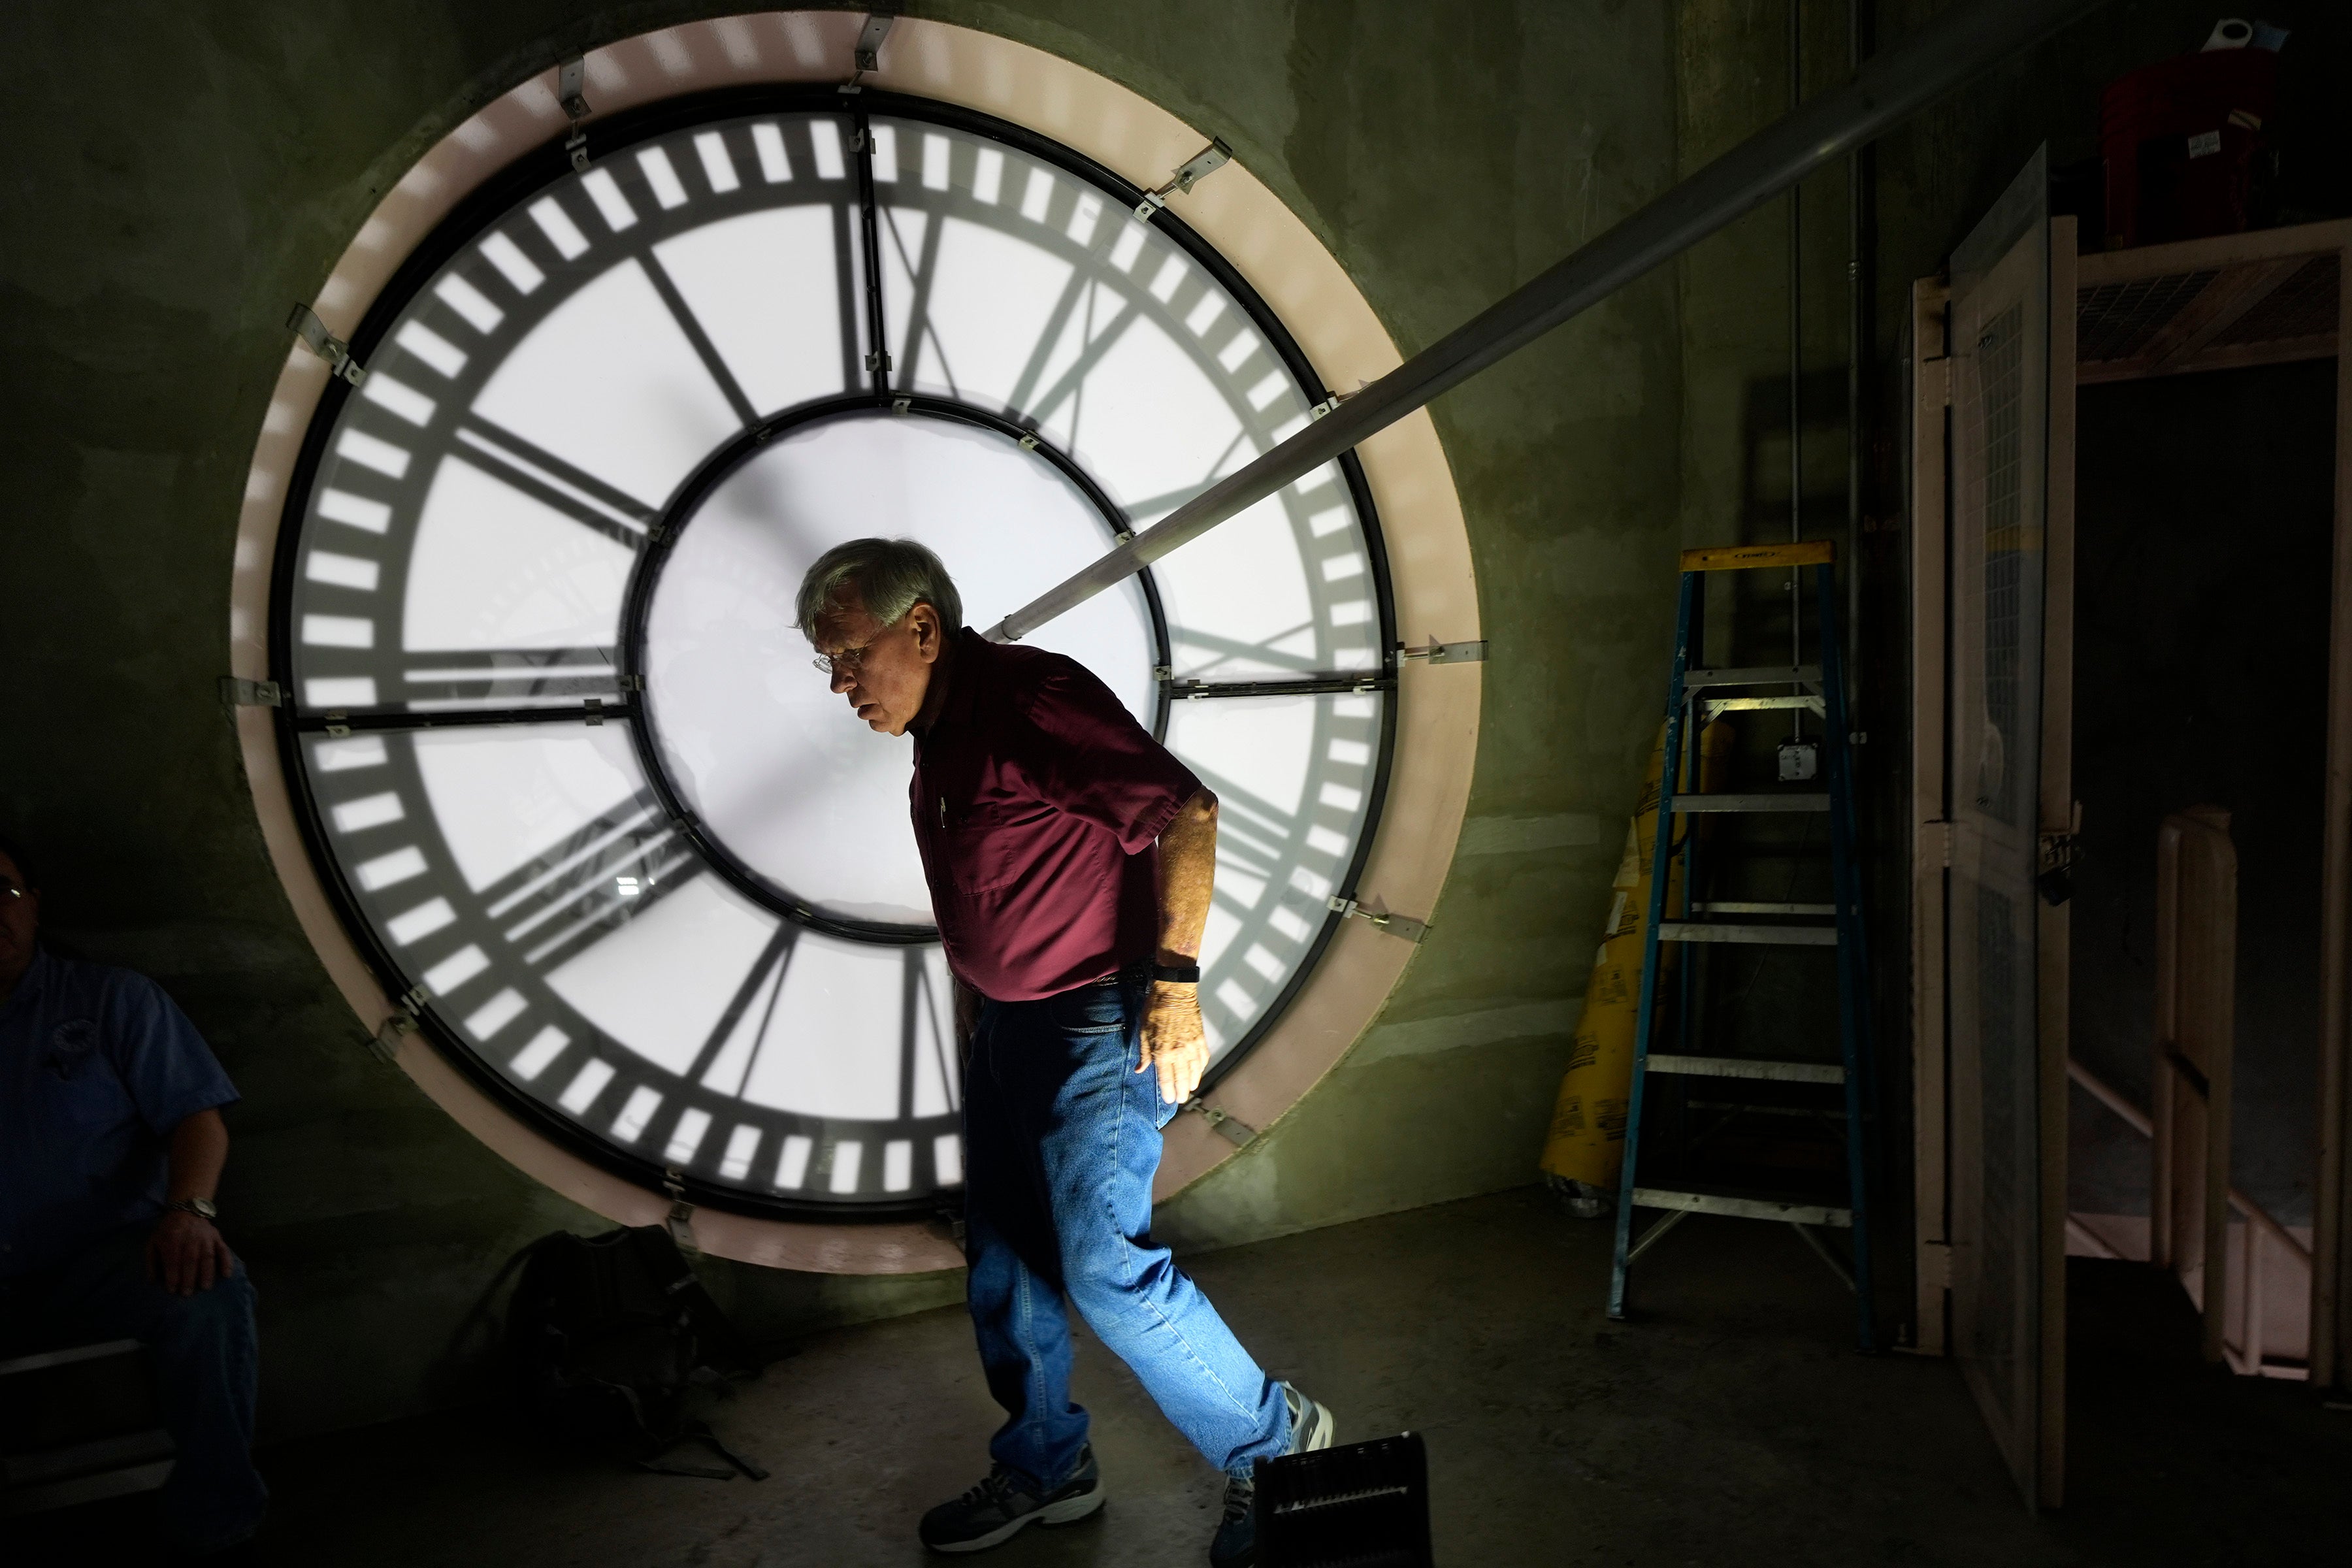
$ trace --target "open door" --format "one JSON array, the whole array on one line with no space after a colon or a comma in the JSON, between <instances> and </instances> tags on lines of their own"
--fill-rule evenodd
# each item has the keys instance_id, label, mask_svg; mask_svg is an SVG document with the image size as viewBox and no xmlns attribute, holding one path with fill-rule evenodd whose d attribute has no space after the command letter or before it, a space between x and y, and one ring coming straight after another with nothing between
<instances>
[{"instance_id":1,"label":"open door","mask_svg":"<svg viewBox=\"0 0 2352 1568\"><path fill-rule=\"evenodd\" d=\"M2072 240L2053 248L2044 153L2038 155L1953 256L1948 310L1948 537L1944 553L1947 694L1943 765L1949 866L1941 889L1948 1092L1949 1345L2030 1506L2054 1507L2063 1498L2068 863L2071 858L2071 455L2073 331L2052 334L2053 284L2072 312Z\"/></svg>"}]
</instances>

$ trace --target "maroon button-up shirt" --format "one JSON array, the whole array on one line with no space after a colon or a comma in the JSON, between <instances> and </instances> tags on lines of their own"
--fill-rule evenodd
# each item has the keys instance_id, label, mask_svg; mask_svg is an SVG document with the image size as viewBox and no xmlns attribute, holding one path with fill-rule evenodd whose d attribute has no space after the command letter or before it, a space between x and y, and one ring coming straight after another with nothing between
<instances>
[{"instance_id":1,"label":"maroon button-up shirt","mask_svg":"<svg viewBox=\"0 0 2352 1568\"><path fill-rule=\"evenodd\" d=\"M1201 786L1195 776L1151 737L1100 680L1076 660L1045 650L989 642L966 626L957 633L941 706L928 731L918 731L909 805L946 957L962 984L999 1002L1034 1000L1100 979L1156 951L1159 936L1156 840Z\"/></svg>"}]
</instances>

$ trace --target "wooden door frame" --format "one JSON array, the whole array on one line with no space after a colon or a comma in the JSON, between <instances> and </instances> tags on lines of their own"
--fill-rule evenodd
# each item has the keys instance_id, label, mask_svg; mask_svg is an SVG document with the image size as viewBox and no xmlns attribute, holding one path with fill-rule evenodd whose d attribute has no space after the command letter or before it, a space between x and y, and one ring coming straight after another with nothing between
<instances>
[{"instance_id":1,"label":"wooden door frame","mask_svg":"<svg viewBox=\"0 0 2352 1568\"><path fill-rule=\"evenodd\" d=\"M2073 792L2075 584L2076 266L2077 219L2061 215L2049 225L2044 531L2042 727L2038 815L2042 871L2064 877L2071 863L2079 815ZM2040 1503L2048 1510L2062 1506L2064 1493L2067 1363L2066 1220L2069 1210L2069 1096L2067 1066L2071 1051L2071 899L2042 899L2037 909L2037 1128L2040 1159L2041 1323Z\"/></svg>"},{"instance_id":2,"label":"wooden door frame","mask_svg":"<svg viewBox=\"0 0 2352 1568\"><path fill-rule=\"evenodd\" d=\"M2344 353L2343 312L2352 299L2352 242L2339 247L2335 510L2324 819L2321 959L2322 1005L2312 1296L2308 1355L2312 1382L2324 1387L2352 1385L2352 1360L2347 1353L2352 1332L2352 1264L2347 1264L2345 1234L2347 1208L2352 1206L2346 1142L2352 1138L2352 1084L2347 1075L2347 979L2352 972L2352 353ZM2352 225L2328 226L2352 232Z\"/></svg>"},{"instance_id":3,"label":"wooden door frame","mask_svg":"<svg viewBox=\"0 0 2352 1568\"><path fill-rule=\"evenodd\" d=\"M2072 219L2053 219L2050 472L2068 474L2047 497L2053 542L2044 602L2058 614L2072 665L2074 390L2082 384L2332 356L2337 361L2336 470L2320 941L2321 1000L2310 1338L2311 1379L2320 1386L2352 1387L2352 1254L2346 1233L2352 1213L2352 354L2342 353L2342 313L2352 298L2352 221L2337 221L2075 257ZM1948 1051L1946 1020L1944 890L1950 847L1944 795L1949 756L1941 721L1948 700L1948 519L1944 417L1949 396L1944 280L1929 278L1913 285L1912 448L1909 467L1913 635L1911 818L1916 1331L1910 1350L1948 1354L1949 1215ZM2230 291L2157 341L2137 363L2076 364L2075 305L2079 290L2204 268L2261 268L2249 291ZM2338 331L2332 336L2262 348L2212 348L2215 316L2241 316L2259 291L2284 279L2282 264L2332 253L2338 258ZM2044 691L2045 796L2050 758L2070 758L2072 683ZM2067 1094L2063 1050L2041 1062L2047 1103L2063 1109ZM2058 1115L2058 1221L2044 1231L2063 1256L2063 1115ZM2044 831L2065 831L2068 812L2043 799ZM2063 1000L2063 964L2054 992L2045 945L2042 998ZM2062 506L2067 515L2062 548L2056 526Z\"/></svg>"},{"instance_id":4,"label":"wooden door frame","mask_svg":"<svg viewBox=\"0 0 2352 1568\"><path fill-rule=\"evenodd\" d=\"M1956 702L1954 492L1949 453L1953 389L1948 282L1923 279L1913 289L1914 395L1911 463L1914 723L1912 791L1915 1258L1915 1350L1948 1355L1955 1351L1954 1251L1960 1236L1954 1151L1964 1130L1954 1121L1969 1083L1956 1077L1950 1018L1951 865L1956 857L1951 730ZM2036 880L2074 826L2071 779L2073 600L2073 321L2059 314L2074 299L2074 222L2050 220L2041 282L2049 290L2050 320L2043 326L2044 411L2037 436L2042 450L2040 756L2023 833L2034 861L2021 896L2033 921L2034 1052L2030 1063L2037 1246L2018 1262L2032 1277L2036 1310L2016 1330L2030 1344L2035 1373L2013 1427L1996 1431L2030 1508L2059 1507L2064 1488L2067 925L2065 907L2043 900ZM2013 251L1992 268L1995 276L2015 266ZM2031 1447L2010 1454L2011 1439Z\"/></svg>"},{"instance_id":5,"label":"wooden door frame","mask_svg":"<svg viewBox=\"0 0 2352 1568\"><path fill-rule=\"evenodd\" d=\"M1917 279L1912 287L1912 409L1909 529L1913 634L1911 763L1912 971L1915 1303L1911 1351L1932 1355L1948 1354L1950 1266L1948 1046L1946 994L1947 891L1951 847L1948 801L1949 521L1947 470L1950 382L1948 333L1949 284L1940 278Z\"/></svg>"}]
</instances>

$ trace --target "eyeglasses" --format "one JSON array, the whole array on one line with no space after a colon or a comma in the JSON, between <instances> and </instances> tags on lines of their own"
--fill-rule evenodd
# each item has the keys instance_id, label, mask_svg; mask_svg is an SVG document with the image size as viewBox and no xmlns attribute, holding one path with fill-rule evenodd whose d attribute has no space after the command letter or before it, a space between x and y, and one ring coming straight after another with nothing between
<instances>
[{"instance_id":1,"label":"eyeglasses","mask_svg":"<svg viewBox=\"0 0 2352 1568\"><path fill-rule=\"evenodd\" d=\"M28 896L27 889L17 886L5 879L0 879L0 899L19 900Z\"/></svg>"},{"instance_id":2,"label":"eyeglasses","mask_svg":"<svg viewBox=\"0 0 2352 1568\"><path fill-rule=\"evenodd\" d=\"M811 660L814 668L831 678L845 675L855 676L880 637L863 645L845 649L834 655L818 654Z\"/></svg>"}]
</instances>

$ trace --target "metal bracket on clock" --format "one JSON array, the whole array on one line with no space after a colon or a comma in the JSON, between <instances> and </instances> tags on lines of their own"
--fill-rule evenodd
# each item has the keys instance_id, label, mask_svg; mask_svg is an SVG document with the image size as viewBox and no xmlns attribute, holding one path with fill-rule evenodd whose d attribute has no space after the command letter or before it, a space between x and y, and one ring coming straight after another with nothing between
<instances>
[{"instance_id":1,"label":"metal bracket on clock","mask_svg":"<svg viewBox=\"0 0 2352 1568\"><path fill-rule=\"evenodd\" d=\"M310 306L298 301L292 308L286 324L310 351L329 363L331 375L340 377L356 387L363 383L367 373L352 356L347 342L332 335Z\"/></svg>"},{"instance_id":2,"label":"metal bracket on clock","mask_svg":"<svg viewBox=\"0 0 2352 1568\"><path fill-rule=\"evenodd\" d=\"M862 92L862 78L877 70L880 49L900 11L900 0L877 0L865 18L853 49L853 74L837 90L846 95Z\"/></svg>"},{"instance_id":3,"label":"metal bracket on clock","mask_svg":"<svg viewBox=\"0 0 2352 1568\"><path fill-rule=\"evenodd\" d=\"M573 129L563 147L575 171L585 173L590 166L584 122L593 110L584 95L584 58L573 57L559 66L558 100Z\"/></svg>"},{"instance_id":4,"label":"metal bracket on clock","mask_svg":"<svg viewBox=\"0 0 2352 1568\"><path fill-rule=\"evenodd\" d=\"M416 1011L429 994L421 984L395 1000L393 1012L384 1019L368 1043L370 1051L387 1065L396 1065L399 1053L406 1037L420 1033L421 1026Z\"/></svg>"},{"instance_id":5,"label":"metal bracket on clock","mask_svg":"<svg viewBox=\"0 0 2352 1568\"><path fill-rule=\"evenodd\" d=\"M1336 411L1342 402L1354 395L1355 392L1330 390L1323 400L1313 405L1308 410L1309 420L1318 420ZM1366 384L1360 381L1356 392L1360 392Z\"/></svg>"},{"instance_id":6,"label":"metal bracket on clock","mask_svg":"<svg viewBox=\"0 0 2352 1568\"><path fill-rule=\"evenodd\" d=\"M666 1167L664 1173L664 1189L672 1201L664 1224L671 1238L682 1252L689 1256L699 1255L700 1249L692 1227L695 1206L687 1201L683 1185L683 1173L676 1167Z\"/></svg>"},{"instance_id":7,"label":"metal bracket on clock","mask_svg":"<svg viewBox=\"0 0 2352 1568\"><path fill-rule=\"evenodd\" d=\"M286 692L279 683L270 680L257 680L224 675L219 681L220 697L225 705L232 707L250 706L278 707L286 705Z\"/></svg>"},{"instance_id":8,"label":"metal bracket on clock","mask_svg":"<svg viewBox=\"0 0 2352 1568\"><path fill-rule=\"evenodd\" d=\"M1175 170L1167 184L1154 190L1146 191L1133 210L1138 220L1148 222L1160 210L1167 206L1169 195L1188 193L1204 177L1231 160L1233 154L1228 145L1220 139L1213 139L1209 145Z\"/></svg>"},{"instance_id":9,"label":"metal bracket on clock","mask_svg":"<svg viewBox=\"0 0 2352 1568\"><path fill-rule=\"evenodd\" d=\"M1431 665L1485 661L1487 657L1488 643L1484 639L1455 642L1442 642L1433 639L1428 645L1420 647L1399 647L1396 651L1399 659L1425 659Z\"/></svg>"},{"instance_id":10,"label":"metal bracket on clock","mask_svg":"<svg viewBox=\"0 0 2352 1568\"><path fill-rule=\"evenodd\" d=\"M1333 895L1327 899L1327 906L1342 916L1362 919L1373 928L1418 944L1430 930L1428 922L1404 915L1369 908L1355 899Z\"/></svg>"},{"instance_id":11,"label":"metal bracket on clock","mask_svg":"<svg viewBox=\"0 0 2352 1568\"><path fill-rule=\"evenodd\" d=\"M1238 1147L1245 1147L1258 1136L1257 1131L1224 1110L1207 1102L1196 1093L1185 1102L1183 1109L1202 1114L1218 1133Z\"/></svg>"}]
</instances>

